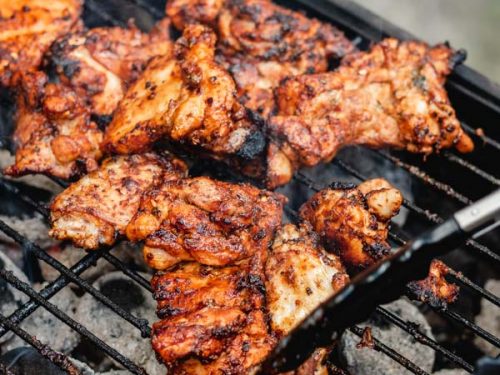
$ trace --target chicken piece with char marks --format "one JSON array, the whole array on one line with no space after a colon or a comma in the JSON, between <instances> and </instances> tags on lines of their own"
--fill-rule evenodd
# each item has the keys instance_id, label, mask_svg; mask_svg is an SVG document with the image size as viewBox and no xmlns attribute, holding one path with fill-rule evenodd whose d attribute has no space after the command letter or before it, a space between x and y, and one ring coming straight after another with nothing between
<instances>
[{"instance_id":1,"label":"chicken piece with char marks","mask_svg":"<svg viewBox=\"0 0 500 375\"><path fill-rule=\"evenodd\" d=\"M50 50L49 58L62 82L71 86L80 96L85 97L91 107L92 113L99 116L110 116L113 112L130 84L138 78L151 58L156 56L171 55L172 51L172 43L170 39L170 21L165 18L157 23L149 34L143 33L132 24L128 28L114 27L98 27L90 30L70 33L59 39L53 44Z\"/></svg>"},{"instance_id":2,"label":"chicken piece with char marks","mask_svg":"<svg viewBox=\"0 0 500 375\"><path fill-rule=\"evenodd\" d=\"M183 260L195 260L203 264L223 266L251 256L255 253L267 249L271 242L275 231L281 225L282 209L285 198L280 195L258 189L247 184L234 184L213 180L207 177L199 177L167 182L151 190L144 196L137 214L127 227L127 237L132 241L145 240L144 254L146 263L154 269L165 269Z\"/></svg>"},{"instance_id":3,"label":"chicken piece with char marks","mask_svg":"<svg viewBox=\"0 0 500 375\"><path fill-rule=\"evenodd\" d=\"M319 305L349 282L349 278L340 260L336 255L327 253L321 245L318 235L312 231L309 223L303 223L298 227L292 224L287 224L279 230L276 236L265 267L266 283L266 298L269 311L272 330L279 336L284 336L313 311Z\"/></svg>"},{"instance_id":4,"label":"chicken piece with char marks","mask_svg":"<svg viewBox=\"0 0 500 375\"><path fill-rule=\"evenodd\" d=\"M328 73L298 76L288 79L277 89L278 114L269 121L269 131L272 141L268 151L268 187L272 188L288 182L296 169L302 166L310 167L322 162L330 161L342 146L358 144L374 148L391 147L417 153L428 154L446 148L454 147L461 152L470 152L473 148L473 142L463 131L451 105L444 87L446 76L450 74L454 64L463 56L445 45L429 46L421 42L387 39L371 47L371 51L354 53L345 58L338 70Z\"/></svg>"},{"instance_id":5,"label":"chicken piece with char marks","mask_svg":"<svg viewBox=\"0 0 500 375\"><path fill-rule=\"evenodd\" d=\"M0 84L4 86L15 86L20 74L38 67L42 62L43 56L55 39L67 33L72 29L77 29L81 27L79 17L82 10L82 0L0 0Z\"/></svg>"},{"instance_id":6,"label":"chicken piece with char marks","mask_svg":"<svg viewBox=\"0 0 500 375\"><path fill-rule=\"evenodd\" d=\"M48 82L48 78L43 72L29 71L22 74L19 84L17 98L16 128L14 135L14 141L16 145L15 163L4 171L7 175L18 176L33 173L41 173L65 179L70 179L94 170L98 167L97 161L101 158L100 144L102 140L102 133L95 123L91 121L90 113L81 99L74 91L63 85Z\"/></svg>"},{"instance_id":7,"label":"chicken piece with char marks","mask_svg":"<svg viewBox=\"0 0 500 375\"><path fill-rule=\"evenodd\" d=\"M140 200L143 193L156 183L177 179L185 176L187 168L183 162L168 155L158 155L150 153L140 155L118 156L106 159L99 169L89 174L70 186L55 198L51 206L51 229L49 233L52 237L62 240L70 240L78 246L88 249L96 249L102 246L110 246L120 237L124 234L127 225L139 208Z\"/></svg>"},{"instance_id":8,"label":"chicken piece with char marks","mask_svg":"<svg viewBox=\"0 0 500 375\"><path fill-rule=\"evenodd\" d=\"M301 218L310 222L315 232L320 236L325 247L339 256L343 264L350 270L356 271L366 267L381 259L390 252L390 246L387 241L389 223L391 218L397 214L403 201L401 193L384 179L372 179L364 182L356 187L350 184L336 184L317 193L301 207L300 214Z\"/></svg>"},{"instance_id":9,"label":"chicken piece with char marks","mask_svg":"<svg viewBox=\"0 0 500 375\"><path fill-rule=\"evenodd\" d=\"M196 148L217 159L236 154L250 159L264 148L264 138L255 125L248 120L246 111L236 100L236 90L234 82L230 75L214 61L216 35L207 27L200 25L190 25L184 31L183 36L175 42L175 57L165 56L154 59L141 76L130 88L119 105L105 136L105 148L110 151L121 153L130 153L148 150L156 140L165 139Z\"/></svg>"}]
</instances>

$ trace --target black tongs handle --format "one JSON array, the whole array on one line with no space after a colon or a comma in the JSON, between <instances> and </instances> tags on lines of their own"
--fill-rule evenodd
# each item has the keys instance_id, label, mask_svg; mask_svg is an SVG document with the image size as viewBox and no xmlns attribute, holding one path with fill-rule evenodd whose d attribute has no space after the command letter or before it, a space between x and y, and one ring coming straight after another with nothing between
<instances>
[{"instance_id":1,"label":"black tongs handle","mask_svg":"<svg viewBox=\"0 0 500 375\"><path fill-rule=\"evenodd\" d=\"M378 305L395 300L405 293L407 282L424 278L433 259L447 253L461 244L475 231L481 226L499 217L500 211L500 189L475 203L463 209L441 224L427 231L382 261L376 264L354 277L348 285L317 308L288 335L280 341L275 349L260 368L263 374L291 371L296 368L311 355L315 348L330 345L336 333L368 318Z\"/></svg>"}]
</instances>

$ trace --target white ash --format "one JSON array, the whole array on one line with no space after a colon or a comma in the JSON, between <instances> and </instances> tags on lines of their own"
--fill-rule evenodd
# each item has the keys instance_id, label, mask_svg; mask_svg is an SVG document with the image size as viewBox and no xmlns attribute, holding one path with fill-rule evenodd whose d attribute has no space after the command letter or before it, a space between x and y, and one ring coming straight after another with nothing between
<instances>
[{"instance_id":1,"label":"white ash","mask_svg":"<svg viewBox=\"0 0 500 375\"><path fill-rule=\"evenodd\" d=\"M412 374L411 372L386 355L369 348L356 348L361 339L357 336L350 332L346 331L341 338L340 351L342 359L350 373L358 375L370 375L374 374L395 375L408 375ZM435 359L435 353L433 349L419 343L409 334L392 324L386 324L385 321L377 319L377 321L370 320L370 321L360 324L361 327L370 326L372 330L373 337L399 353L427 372L431 373ZM383 306L388 310L397 315L404 320L413 322L418 324L421 332L430 337L433 338L430 326L423 315L415 306L406 300L400 299L390 304Z\"/></svg>"},{"instance_id":2,"label":"white ash","mask_svg":"<svg viewBox=\"0 0 500 375\"><path fill-rule=\"evenodd\" d=\"M126 375L130 374L130 372L125 370L112 370L104 372L97 372L92 369L86 364L80 361L70 357L70 360L80 372L81 375Z\"/></svg>"},{"instance_id":3,"label":"white ash","mask_svg":"<svg viewBox=\"0 0 500 375\"><path fill-rule=\"evenodd\" d=\"M481 309L475 320L476 324L498 338L500 335L500 315L498 311L498 307L487 300L483 298L481 301ZM478 336L475 336L474 343L488 355L492 357L497 357L500 353L500 349L489 343ZM500 296L500 280L490 279L485 283L484 288L496 296Z\"/></svg>"},{"instance_id":4,"label":"white ash","mask_svg":"<svg viewBox=\"0 0 500 375\"><path fill-rule=\"evenodd\" d=\"M28 185L43 189L53 193L57 194L63 190L63 188L48 177L41 174L34 174L20 177L16 177L15 180L22 182ZM0 149L0 170L2 170L14 163L14 157L9 151L4 149ZM15 179L8 176L3 176L4 178L9 179Z\"/></svg>"},{"instance_id":5,"label":"white ash","mask_svg":"<svg viewBox=\"0 0 500 375\"><path fill-rule=\"evenodd\" d=\"M0 215L0 219L12 228L34 243L43 248L46 248L53 245L58 242L48 236L48 225L40 214L34 212L34 217L28 217L20 218L13 216L8 216ZM0 230L0 241L11 244L16 244L13 240L2 232Z\"/></svg>"},{"instance_id":6,"label":"white ash","mask_svg":"<svg viewBox=\"0 0 500 375\"><path fill-rule=\"evenodd\" d=\"M166 370L156 359L148 338L142 338L139 329L96 300L93 296L86 294L81 298L77 308L76 320L85 326L98 337L143 368L151 375L159 374L164 375ZM155 310L156 304L152 297L151 293L137 284L121 272L113 272L99 278L93 285L100 290L116 303L136 317L148 320L150 324L156 320ZM151 277L146 274L142 274L146 279Z\"/></svg>"},{"instance_id":7,"label":"white ash","mask_svg":"<svg viewBox=\"0 0 500 375\"><path fill-rule=\"evenodd\" d=\"M14 312L19 306L28 301L28 297L5 281L3 278L0 278L0 313L4 316L8 316ZM26 275L6 256L2 249L0 249L0 269L4 269L13 273L17 278L24 282L28 282ZM6 341L10 340L14 337L11 331L0 338L0 344L2 344Z\"/></svg>"},{"instance_id":8,"label":"white ash","mask_svg":"<svg viewBox=\"0 0 500 375\"><path fill-rule=\"evenodd\" d=\"M55 350L64 353L68 353L76 347L79 341L79 334L72 329L43 307L40 307L24 320L20 325L25 331L34 336L43 343L48 345ZM70 288L63 288L48 301L53 304L69 316L74 319L77 298ZM10 340L6 343L4 349L7 351L25 345L24 341L15 335L12 340ZM46 284L39 284L33 287L38 290L43 288Z\"/></svg>"},{"instance_id":9,"label":"white ash","mask_svg":"<svg viewBox=\"0 0 500 375\"><path fill-rule=\"evenodd\" d=\"M445 369L432 373L432 375L469 375L469 372L466 371L461 369Z\"/></svg>"}]
</instances>

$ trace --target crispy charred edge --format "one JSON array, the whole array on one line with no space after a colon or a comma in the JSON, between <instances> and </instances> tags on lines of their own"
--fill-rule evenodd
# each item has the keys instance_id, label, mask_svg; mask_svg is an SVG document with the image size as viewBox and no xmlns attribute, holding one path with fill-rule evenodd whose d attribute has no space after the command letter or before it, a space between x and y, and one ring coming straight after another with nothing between
<instances>
[{"instance_id":1,"label":"crispy charred edge","mask_svg":"<svg viewBox=\"0 0 500 375\"><path fill-rule=\"evenodd\" d=\"M427 278L417 281L413 281L408 284L409 291L412 297L420 301L425 302L436 308L442 309L446 309L448 305L454 303L458 297L460 290L459 286L453 283L448 282L445 277L448 273L448 266L436 259L432 261Z\"/></svg>"}]
</instances>

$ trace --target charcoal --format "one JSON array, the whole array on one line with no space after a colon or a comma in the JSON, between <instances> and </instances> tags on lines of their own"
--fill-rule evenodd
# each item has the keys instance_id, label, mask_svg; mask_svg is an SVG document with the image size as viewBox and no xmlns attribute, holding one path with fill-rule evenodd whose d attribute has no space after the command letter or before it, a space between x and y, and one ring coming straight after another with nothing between
<instances>
[{"instance_id":1,"label":"charcoal","mask_svg":"<svg viewBox=\"0 0 500 375\"><path fill-rule=\"evenodd\" d=\"M495 336L500 338L500 315L498 311L498 307L485 299L481 299L481 308L480 312L476 317L476 324ZM497 357L500 353L500 349L489 343L477 336L474 339L476 345L488 355L492 357ZM496 296L500 296L500 280L489 279L485 284L484 288Z\"/></svg>"}]
</instances>

